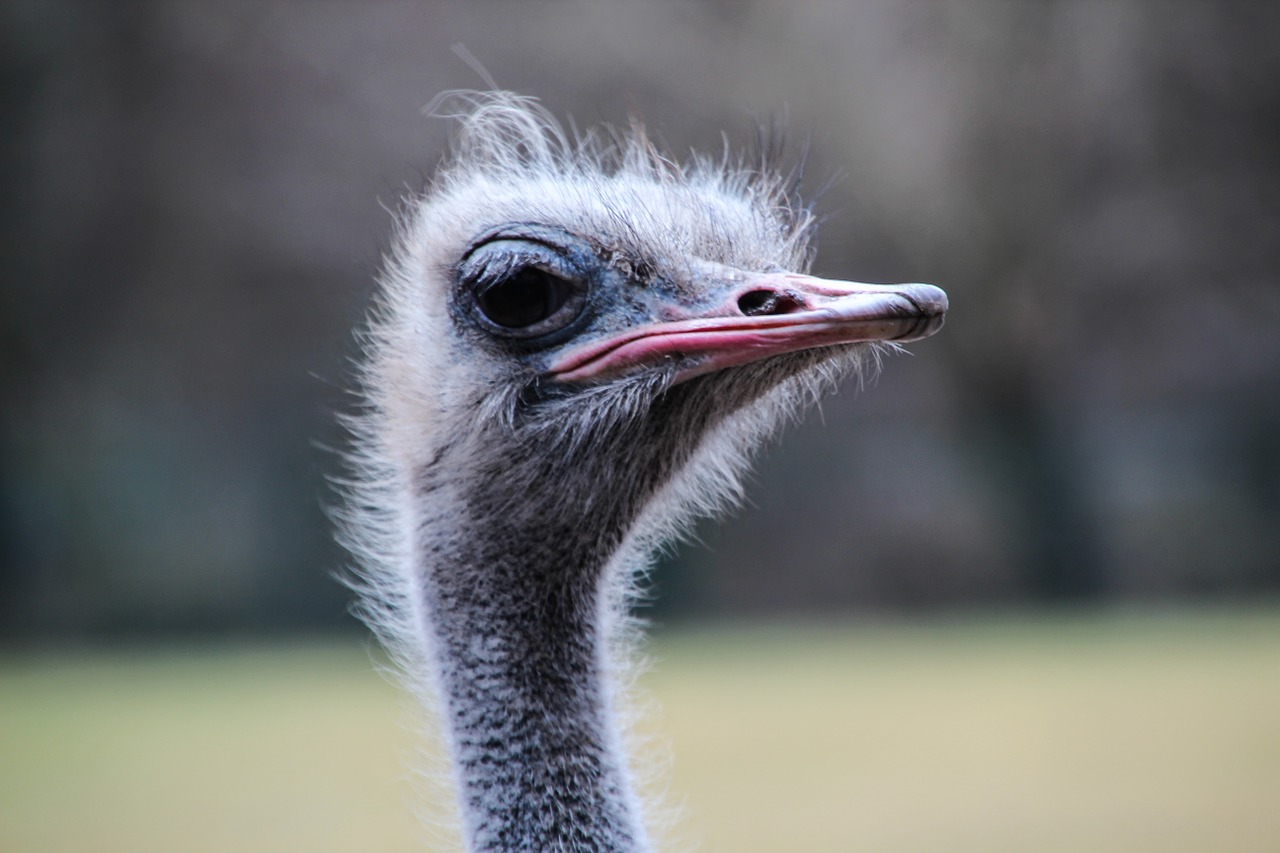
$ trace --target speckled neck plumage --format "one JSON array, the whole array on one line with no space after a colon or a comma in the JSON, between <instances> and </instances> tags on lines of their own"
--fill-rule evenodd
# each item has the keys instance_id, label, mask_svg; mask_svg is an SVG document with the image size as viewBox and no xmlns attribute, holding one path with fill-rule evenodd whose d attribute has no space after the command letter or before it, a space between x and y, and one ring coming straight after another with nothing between
<instances>
[{"instance_id":1,"label":"speckled neck plumage","mask_svg":"<svg viewBox=\"0 0 1280 853\"><path fill-rule=\"evenodd\" d=\"M607 634L615 620L616 590L626 587L631 564L615 559L644 506L688 460L699 438L722 414L711 401L697 407L688 401L708 391L697 381L668 390L643 415L594 432L591 440L565 443L565 431L546 429L546 421L565 417L557 411L525 412L521 425L484 427L472 440L443 452L417 477L423 505L432 504L432 491L454 481L447 473L462 465L472 473L451 498L464 508L452 534L435 530L422 539L421 585L440 670L445 718L451 730L458 782L471 843L483 850L633 851L647 849L646 834L612 711L613 638Z\"/></svg>"}]
</instances>

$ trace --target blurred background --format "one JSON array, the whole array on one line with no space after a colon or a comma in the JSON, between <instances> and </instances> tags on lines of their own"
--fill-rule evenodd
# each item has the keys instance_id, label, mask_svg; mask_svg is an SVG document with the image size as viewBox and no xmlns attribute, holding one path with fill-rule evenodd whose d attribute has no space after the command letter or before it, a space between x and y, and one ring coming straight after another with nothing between
<instances>
[{"instance_id":1,"label":"blurred background","mask_svg":"<svg viewBox=\"0 0 1280 853\"><path fill-rule=\"evenodd\" d=\"M356 630L332 575L344 567L324 514L343 439L332 414L347 407L353 328L364 311L400 196L429 177L451 129L421 110L438 91L485 84L450 48L463 43L502 86L530 94L582 125L640 115L676 154L750 140L754 122L783 116L808 160L807 185L823 217L816 272L854 280L937 282L954 305L945 332L887 363L881 381L840 394L766 456L746 509L660 571L659 618L1112 602L1241 601L1280 591L1280 7L1266 3L1149 2L553 3L71 2L7 2L4 14L4 280L0 306L0 634L12 640L152 633Z\"/></svg>"},{"instance_id":2,"label":"blurred background","mask_svg":"<svg viewBox=\"0 0 1280 853\"><path fill-rule=\"evenodd\" d=\"M450 47L461 42L501 86L529 94L582 126L640 116L675 154L750 140L756 121L782 117L808 159L806 186L822 217L816 273L872 282L929 281L947 289L953 307L942 333L887 361L880 381L845 389L765 455L745 509L660 565L652 614L662 625L699 626L708 620L926 618L932 614L1102 612L1134 606L1273 606L1280 588L1280 4L1173 0L756 2L128 2L9 0L0 9L3 197L0 230L0 639L10 651L104 641L363 635L334 576L346 567L325 518L344 440L333 414L348 408L354 327L365 311L400 196L427 180L449 140L450 124L422 113L437 92L486 84ZM1271 783L1280 762L1280 734L1266 744Z\"/></svg>"}]
</instances>

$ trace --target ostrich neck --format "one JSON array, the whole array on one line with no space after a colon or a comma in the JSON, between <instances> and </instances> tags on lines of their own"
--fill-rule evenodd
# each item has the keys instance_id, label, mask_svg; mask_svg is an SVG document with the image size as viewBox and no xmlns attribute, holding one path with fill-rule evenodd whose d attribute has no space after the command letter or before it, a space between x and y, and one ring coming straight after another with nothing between
<instances>
[{"instance_id":1,"label":"ostrich neck","mask_svg":"<svg viewBox=\"0 0 1280 853\"><path fill-rule=\"evenodd\" d=\"M468 846L477 851L639 851L648 847L617 730L611 716L607 627L613 623L610 563L636 516L637 496L647 496L657 476L651 465L643 481L608 501L584 493L598 490L610 475L588 459L574 458L571 468L548 472L545 453L530 453L525 460L468 478L463 495L451 510L451 534L429 539L420 574L428 628L434 637L446 725L451 743Z\"/></svg>"},{"instance_id":2,"label":"ostrich neck","mask_svg":"<svg viewBox=\"0 0 1280 853\"><path fill-rule=\"evenodd\" d=\"M597 613L602 605L600 583L569 583L560 589L543 590L527 580L558 569L513 559L489 565L496 588L458 574L458 583L438 584L434 620L446 707L469 843L475 850L630 851L643 848L624 761L615 751L619 733L611 729L603 664L605 640Z\"/></svg>"}]
</instances>

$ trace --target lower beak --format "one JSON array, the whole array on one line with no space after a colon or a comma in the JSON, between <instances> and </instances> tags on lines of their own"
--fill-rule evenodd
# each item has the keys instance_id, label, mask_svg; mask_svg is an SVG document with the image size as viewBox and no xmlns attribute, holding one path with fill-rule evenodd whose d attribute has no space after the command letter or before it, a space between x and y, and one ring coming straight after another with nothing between
<instances>
[{"instance_id":1,"label":"lower beak","mask_svg":"<svg viewBox=\"0 0 1280 853\"><path fill-rule=\"evenodd\" d=\"M586 343L563 354L550 364L550 376L562 382L584 382L616 376L663 363L675 363L678 381L781 354L820 347L867 342L906 342L926 338L941 329L948 306L945 292L929 284L878 285L829 280L803 275L781 273L752 276L735 284L724 301L704 313L664 304L662 315L675 319L634 327L611 337Z\"/></svg>"}]
</instances>

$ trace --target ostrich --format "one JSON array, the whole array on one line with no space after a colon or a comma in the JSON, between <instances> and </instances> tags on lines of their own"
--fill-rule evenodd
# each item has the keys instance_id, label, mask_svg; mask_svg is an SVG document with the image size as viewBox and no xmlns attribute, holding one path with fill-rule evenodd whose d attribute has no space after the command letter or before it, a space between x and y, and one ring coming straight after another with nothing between
<instances>
[{"instance_id":1,"label":"ostrich","mask_svg":"<svg viewBox=\"0 0 1280 853\"><path fill-rule=\"evenodd\" d=\"M360 563L361 613L396 659L411 689L436 706L448 750L464 842L475 851L640 851L651 844L618 716L636 632L627 610L650 553L695 515L710 513L738 498L749 455L781 422L878 352L872 342L898 343L927 337L942 325L947 297L930 285L876 286L808 277L814 219L768 153L757 163L728 157L674 164L648 140L642 128L570 138L536 101L507 93L464 95L453 148L426 191L407 200L363 342L362 407L352 419L355 474L344 519L345 539Z\"/></svg>"}]
</instances>

